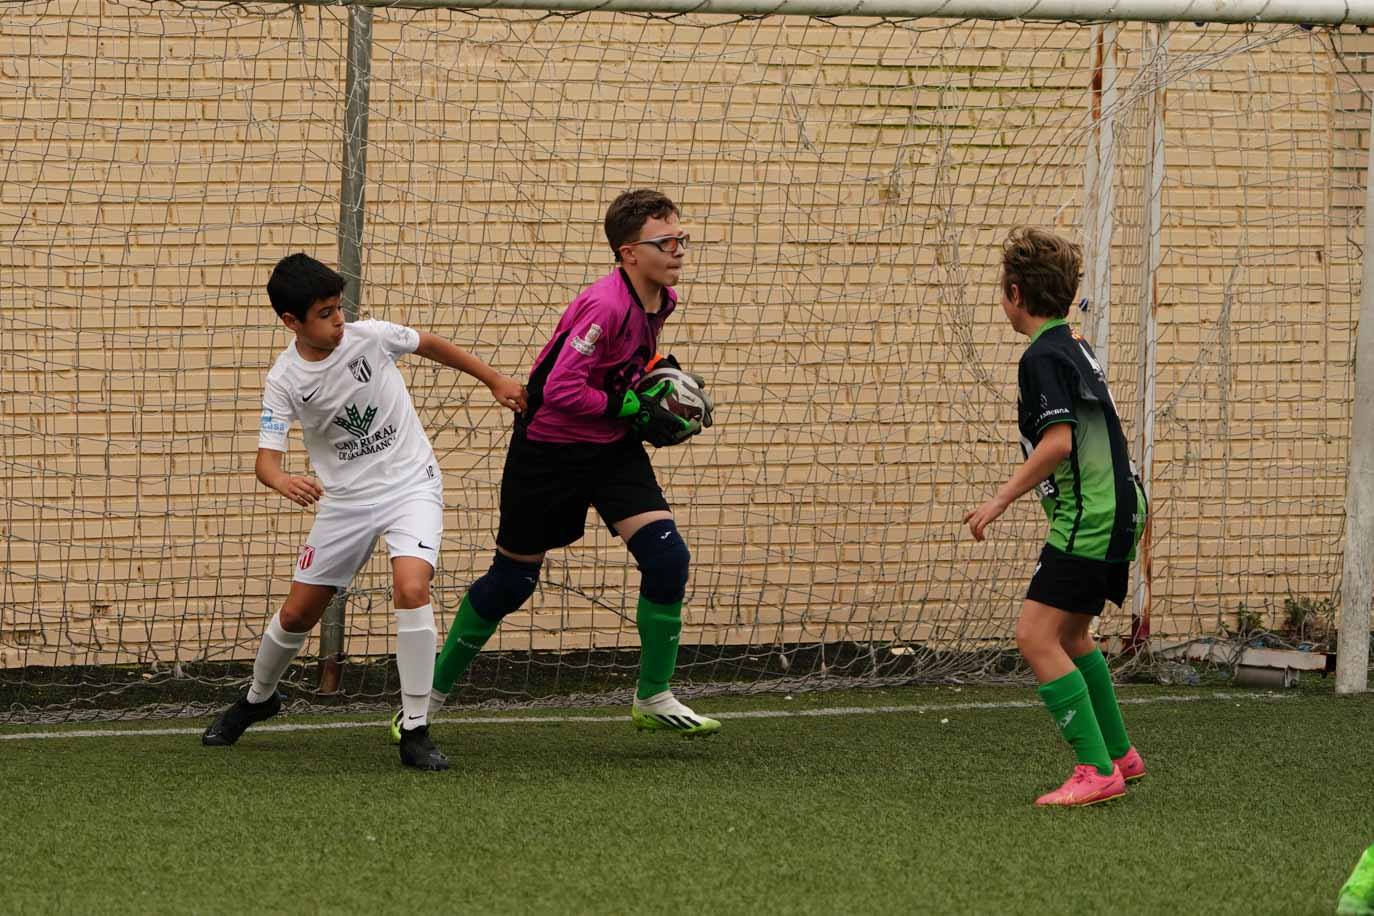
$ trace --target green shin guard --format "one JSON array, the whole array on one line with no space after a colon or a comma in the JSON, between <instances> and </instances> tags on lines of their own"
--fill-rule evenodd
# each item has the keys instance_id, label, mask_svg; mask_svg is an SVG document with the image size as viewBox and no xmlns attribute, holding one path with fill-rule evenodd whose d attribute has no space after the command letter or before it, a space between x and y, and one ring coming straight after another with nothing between
<instances>
[{"instance_id":1,"label":"green shin guard","mask_svg":"<svg viewBox=\"0 0 1374 916\"><path fill-rule=\"evenodd\" d=\"M1111 675L1105 658L1099 649L1094 648L1091 652L1073 660L1087 686L1094 712L1108 753L1112 759L1120 758L1130 750L1131 744L1127 734L1121 709L1116 697Z\"/></svg>"},{"instance_id":2,"label":"green shin guard","mask_svg":"<svg viewBox=\"0 0 1374 916\"><path fill-rule=\"evenodd\" d=\"M433 682L434 689L446 694L450 692L454 684L467 669L485 644L498 627L499 623L487 620L477 613L467 596L465 596L436 661Z\"/></svg>"},{"instance_id":3,"label":"green shin guard","mask_svg":"<svg viewBox=\"0 0 1374 916\"><path fill-rule=\"evenodd\" d=\"M652 602L641 595L638 601L636 621L641 643L641 661L637 697L644 700L668 689L676 664L681 628L681 601L667 604Z\"/></svg>"},{"instance_id":4,"label":"green shin guard","mask_svg":"<svg viewBox=\"0 0 1374 916\"><path fill-rule=\"evenodd\" d=\"M1112 760L1108 753L1093 708L1087 685L1081 672L1075 670L1038 688L1038 694L1049 710L1061 734L1074 750L1078 764L1094 765L1101 775L1110 775L1113 770Z\"/></svg>"}]
</instances>

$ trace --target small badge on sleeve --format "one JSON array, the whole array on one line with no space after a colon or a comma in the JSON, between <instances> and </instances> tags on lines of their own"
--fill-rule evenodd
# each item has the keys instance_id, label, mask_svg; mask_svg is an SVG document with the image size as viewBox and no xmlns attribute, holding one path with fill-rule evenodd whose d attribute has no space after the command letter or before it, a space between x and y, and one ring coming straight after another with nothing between
<instances>
[{"instance_id":1,"label":"small badge on sleeve","mask_svg":"<svg viewBox=\"0 0 1374 916\"><path fill-rule=\"evenodd\" d=\"M584 356L591 356L603 331L600 325L592 323L583 336L574 335L571 339L572 347Z\"/></svg>"},{"instance_id":2,"label":"small badge on sleeve","mask_svg":"<svg viewBox=\"0 0 1374 916\"><path fill-rule=\"evenodd\" d=\"M278 434L285 433L287 428L287 424L280 420L275 419L271 410L264 410L261 415L260 420L260 428L262 432L272 434Z\"/></svg>"}]
</instances>

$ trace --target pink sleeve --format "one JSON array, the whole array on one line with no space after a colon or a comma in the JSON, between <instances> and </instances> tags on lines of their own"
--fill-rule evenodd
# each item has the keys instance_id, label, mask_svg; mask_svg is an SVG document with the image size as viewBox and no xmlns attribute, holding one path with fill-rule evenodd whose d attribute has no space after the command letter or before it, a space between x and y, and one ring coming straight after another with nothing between
<instances>
[{"instance_id":1,"label":"pink sleeve","mask_svg":"<svg viewBox=\"0 0 1374 916\"><path fill-rule=\"evenodd\" d=\"M602 355L609 343L617 316L613 307L604 301L591 298L572 304L569 319L559 333L564 339L544 385L544 402L570 414L588 416L604 416L608 405L608 393L591 386L590 381L593 371L601 365Z\"/></svg>"}]
</instances>

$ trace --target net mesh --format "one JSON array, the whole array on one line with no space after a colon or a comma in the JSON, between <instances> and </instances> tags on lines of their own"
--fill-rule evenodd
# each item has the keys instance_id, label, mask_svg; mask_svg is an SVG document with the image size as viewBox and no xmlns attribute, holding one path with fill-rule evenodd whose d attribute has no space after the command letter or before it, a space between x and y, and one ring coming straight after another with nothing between
<instances>
[{"instance_id":1,"label":"net mesh","mask_svg":"<svg viewBox=\"0 0 1374 916\"><path fill-rule=\"evenodd\" d=\"M1022 346L997 308L999 245L1012 226L1031 223L1102 240L1092 270L1107 271L1106 297L1071 315L1102 351L1137 462L1152 397L1150 591L1099 625L1113 649L1148 615L1152 650L1200 636L1283 628L1296 602L1317 639L1339 583L1358 271L1356 169L1367 105L1350 72L1364 62L1361 38L1290 27L1165 27L1074 24L377 10L372 27L362 313L438 333L523 379L566 303L611 266L600 218L621 189L657 186L680 203L695 244L665 347L711 380L718 425L687 447L657 452L654 464L693 552L679 679L701 691L1017 675L1012 629L1045 526L1039 506L1024 498L975 546L960 523L1016 466L1015 367ZM9 255L0 320L0 486L0 719L196 713L231 696L288 581L312 518L256 483L252 469L263 375L288 339L261 292L272 263L293 250L337 260L348 12L337 8L57 1L6 5L0 18L0 217ZM468 700L566 702L621 692L635 678L637 574L622 545L593 522L584 541L550 555L535 599L507 621L471 674ZM448 524L434 592L442 626L490 559L508 417L473 380L413 358L401 368L444 469ZM388 566L380 550L348 591L345 675L335 698L316 693L312 641L288 679L303 702L387 703L395 694ZM1152 130L1162 129L1157 270L1150 270ZM287 463L306 467L298 439Z\"/></svg>"}]
</instances>

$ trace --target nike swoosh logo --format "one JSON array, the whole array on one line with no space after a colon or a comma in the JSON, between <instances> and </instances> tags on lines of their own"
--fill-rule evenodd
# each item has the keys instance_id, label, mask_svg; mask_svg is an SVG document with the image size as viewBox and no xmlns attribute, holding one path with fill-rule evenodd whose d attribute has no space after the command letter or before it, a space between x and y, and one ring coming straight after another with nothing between
<instances>
[{"instance_id":1,"label":"nike swoosh logo","mask_svg":"<svg viewBox=\"0 0 1374 916\"><path fill-rule=\"evenodd\" d=\"M425 545L422 541L417 541L418 546L423 549L435 549L429 545Z\"/></svg>"},{"instance_id":2,"label":"nike swoosh logo","mask_svg":"<svg viewBox=\"0 0 1374 916\"><path fill-rule=\"evenodd\" d=\"M666 531L659 539L661 540L666 539L670 536L672 532L670 531Z\"/></svg>"},{"instance_id":3,"label":"nike swoosh logo","mask_svg":"<svg viewBox=\"0 0 1374 916\"><path fill-rule=\"evenodd\" d=\"M407 721L411 721L418 720L425 717L422 715L409 716L406 717Z\"/></svg>"},{"instance_id":4,"label":"nike swoosh logo","mask_svg":"<svg viewBox=\"0 0 1374 916\"><path fill-rule=\"evenodd\" d=\"M317 386L310 394L302 396L302 402L308 402L319 392L320 388Z\"/></svg>"}]
</instances>

